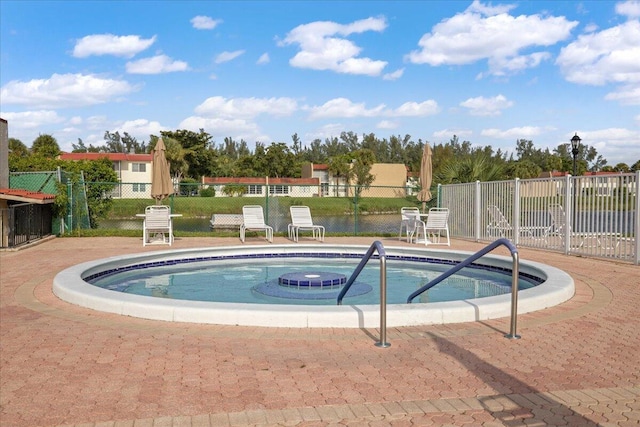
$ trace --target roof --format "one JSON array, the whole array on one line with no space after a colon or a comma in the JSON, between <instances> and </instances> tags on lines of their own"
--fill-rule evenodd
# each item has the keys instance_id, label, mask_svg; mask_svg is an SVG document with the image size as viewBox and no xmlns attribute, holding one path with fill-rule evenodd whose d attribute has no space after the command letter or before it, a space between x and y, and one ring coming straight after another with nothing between
<instances>
[{"instance_id":1,"label":"roof","mask_svg":"<svg viewBox=\"0 0 640 427\"><path fill-rule=\"evenodd\" d=\"M605 176L620 175L624 172L612 171L600 171L594 172L588 171L576 176ZM543 178L552 177L563 177L571 174L571 172L563 171L557 171L547 171L543 172L538 176Z\"/></svg>"},{"instance_id":2,"label":"roof","mask_svg":"<svg viewBox=\"0 0 640 427\"><path fill-rule=\"evenodd\" d=\"M203 184L215 185L216 184L229 184L260 185L266 185L267 177L203 177ZM285 177L281 178L273 177L268 177L268 185L281 185L285 184L294 185L319 185L319 178L293 178Z\"/></svg>"},{"instance_id":3,"label":"roof","mask_svg":"<svg viewBox=\"0 0 640 427\"><path fill-rule=\"evenodd\" d=\"M23 202L37 204L46 204L53 203L56 195L52 194L48 194L39 192L22 189L14 189L0 188L0 199L10 200Z\"/></svg>"},{"instance_id":4,"label":"roof","mask_svg":"<svg viewBox=\"0 0 640 427\"><path fill-rule=\"evenodd\" d=\"M63 153L58 157L62 160L71 160L75 161L82 160L98 160L105 157L112 161L127 161L150 162L152 161L152 154L132 153L93 153L88 152L86 153Z\"/></svg>"}]
</instances>

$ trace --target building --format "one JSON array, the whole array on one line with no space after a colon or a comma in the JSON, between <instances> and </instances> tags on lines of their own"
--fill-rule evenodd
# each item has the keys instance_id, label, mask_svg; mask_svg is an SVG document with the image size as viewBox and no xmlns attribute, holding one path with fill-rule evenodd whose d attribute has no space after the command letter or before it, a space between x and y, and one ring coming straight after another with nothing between
<instances>
[{"instance_id":1,"label":"building","mask_svg":"<svg viewBox=\"0 0 640 427\"><path fill-rule=\"evenodd\" d=\"M8 122L0 117L0 248L12 248L41 239L52 234L53 212L52 208L56 195L23 188L10 188L8 157Z\"/></svg>"},{"instance_id":2,"label":"building","mask_svg":"<svg viewBox=\"0 0 640 427\"><path fill-rule=\"evenodd\" d=\"M152 164L152 154L118 153L90 153L63 153L58 157L62 160L78 161L83 160L98 160L104 158L108 158L112 163L121 185L115 188L112 194L113 198L151 198Z\"/></svg>"},{"instance_id":3,"label":"building","mask_svg":"<svg viewBox=\"0 0 640 427\"><path fill-rule=\"evenodd\" d=\"M370 187L361 192L361 197L385 197L394 198L407 196L408 177L408 171L404 164L376 163L372 165L370 172L375 178ZM321 196L340 197L353 196L353 192L351 186L354 184L347 182L343 177L336 177L331 174L327 164L318 164L308 163L302 166L302 178L316 178L320 180Z\"/></svg>"},{"instance_id":4,"label":"building","mask_svg":"<svg viewBox=\"0 0 640 427\"><path fill-rule=\"evenodd\" d=\"M282 178L260 177L202 177L202 186L215 189L215 196L220 197L238 195L245 197L265 197L268 191L269 196L312 197L319 197L321 190L319 178Z\"/></svg>"}]
</instances>

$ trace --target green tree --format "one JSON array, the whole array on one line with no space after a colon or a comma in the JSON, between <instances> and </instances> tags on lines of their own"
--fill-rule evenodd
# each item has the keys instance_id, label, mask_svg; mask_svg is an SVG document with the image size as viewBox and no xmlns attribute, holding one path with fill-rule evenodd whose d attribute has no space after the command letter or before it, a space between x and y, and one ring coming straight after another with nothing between
<instances>
[{"instance_id":1,"label":"green tree","mask_svg":"<svg viewBox=\"0 0 640 427\"><path fill-rule=\"evenodd\" d=\"M478 155L476 156L468 156L459 161L449 162L439 172L436 181L443 184L464 183L479 181L494 181L503 179L505 175L505 165L493 161L485 155Z\"/></svg>"},{"instance_id":2,"label":"green tree","mask_svg":"<svg viewBox=\"0 0 640 427\"><path fill-rule=\"evenodd\" d=\"M342 154L331 157L328 162L328 169L331 174L338 179L334 188L335 194L333 195L338 196L339 190L340 180L344 180L345 183L348 183L350 175L351 167L351 156L346 154Z\"/></svg>"},{"instance_id":3,"label":"green tree","mask_svg":"<svg viewBox=\"0 0 640 427\"><path fill-rule=\"evenodd\" d=\"M186 159L188 152L190 151L183 148L179 141L169 137L165 137L163 141L165 145L165 155L170 166L170 173L179 184L182 181L183 177L188 176L189 165ZM159 138L155 135L151 135L148 149L150 153L155 147Z\"/></svg>"},{"instance_id":4,"label":"green tree","mask_svg":"<svg viewBox=\"0 0 640 427\"><path fill-rule=\"evenodd\" d=\"M373 151L368 149L360 149L353 153L351 165L350 176L355 182L356 188L356 196L359 197L363 189L368 189L376 177L370 173L371 167L376 161Z\"/></svg>"},{"instance_id":5,"label":"green tree","mask_svg":"<svg viewBox=\"0 0 640 427\"><path fill-rule=\"evenodd\" d=\"M8 143L8 147L10 151L8 156L25 157L30 155L29 149L27 147L23 142L18 139L14 138L9 138Z\"/></svg>"},{"instance_id":6,"label":"green tree","mask_svg":"<svg viewBox=\"0 0 640 427\"><path fill-rule=\"evenodd\" d=\"M56 158L61 152L60 148L56 140L53 136L46 134L40 134L33 142L31 149L32 154L35 155L47 158Z\"/></svg>"},{"instance_id":7,"label":"green tree","mask_svg":"<svg viewBox=\"0 0 640 427\"><path fill-rule=\"evenodd\" d=\"M521 161L513 162L509 163L507 167L507 177L511 179L516 178L525 179L538 177L542 171L542 168L540 167L532 161L528 160L519 160Z\"/></svg>"},{"instance_id":8,"label":"green tree","mask_svg":"<svg viewBox=\"0 0 640 427\"><path fill-rule=\"evenodd\" d=\"M107 130L104 135L105 144L104 151L110 153L145 153L147 149L144 143L139 143L135 137L133 137L126 132L125 131L122 137L119 132L112 133Z\"/></svg>"},{"instance_id":9,"label":"green tree","mask_svg":"<svg viewBox=\"0 0 640 427\"><path fill-rule=\"evenodd\" d=\"M167 131L161 131L162 138L172 138L179 142L181 146L185 149L185 160L189 166L188 171L189 177L199 180L202 176L210 176L214 175L213 167L215 164L215 152L211 144L212 137L201 128L199 133L187 130Z\"/></svg>"},{"instance_id":10,"label":"green tree","mask_svg":"<svg viewBox=\"0 0 640 427\"><path fill-rule=\"evenodd\" d=\"M266 150L264 158L265 176L276 177L289 177L300 176L301 172L301 167L297 160L296 156L285 143L272 143Z\"/></svg>"}]
</instances>

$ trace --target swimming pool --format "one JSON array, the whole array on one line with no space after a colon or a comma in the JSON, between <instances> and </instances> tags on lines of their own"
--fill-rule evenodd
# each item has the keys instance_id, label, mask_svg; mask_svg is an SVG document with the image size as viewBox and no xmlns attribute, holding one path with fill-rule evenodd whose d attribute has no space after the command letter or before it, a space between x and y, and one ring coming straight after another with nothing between
<instances>
[{"instance_id":1,"label":"swimming pool","mask_svg":"<svg viewBox=\"0 0 640 427\"><path fill-rule=\"evenodd\" d=\"M319 265L329 265L330 260L349 263L347 277L368 248L363 246L315 244L242 246L164 251L110 258L77 265L59 273L54 280L53 292L63 300L97 310L157 320L235 325L290 327L375 327L379 321L379 304L345 300L342 306L309 304L301 305L284 304L271 300L266 304L255 304L243 302L214 302L164 298L162 294L165 285L158 275L158 286L149 286L149 294L156 292L161 298L144 295L133 295L100 288L87 283L98 278L107 278L117 273L145 275L144 269L185 266L189 263L202 263L214 260L227 264L250 260L254 263L287 259L286 265L293 266L299 264L301 259L320 259ZM387 310L387 326L393 326L462 322L510 316L510 293L477 299L409 304L389 304ZM565 272L546 265L520 260L520 275L541 280L541 284L519 292L518 313L542 309L567 300L573 295L573 281ZM470 253L457 251L399 247L386 247L388 269L394 269L395 262L417 264L429 261L444 265L455 263L468 257ZM511 258L488 255L477 261L489 269L511 270ZM377 290L378 280L366 279L367 285ZM378 261L371 259L373 277L377 277L375 271ZM388 280L388 290L394 286Z\"/></svg>"},{"instance_id":2,"label":"swimming pool","mask_svg":"<svg viewBox=\"0 0 640 427\"><path fill-rule=\"evenodd\" d=\"M143 264L124 271L117 269L88 276L84 279L93 285L109 290L131 294L181 300L250 303L254 304L335 305L339 292L358 265L359 260L352 258L287 257L281 258L258 259L251 257L229 260L213 259L206 261L184 259L182 264L154 265ZM511 273L487 268L467 268L425 292L417 302L439 302L488 297L511 292ZM392 304L404 304L410 294L449 269L452 265L439 262L434 264L426 257L409 261L397 256L387 260L386 268L387 280L387 303ZM378 304L380 300L379 289L380 267L375 259L369 262L345 296L343 304ZM541 282L533 277L525 277L519 279L519 289L527 289Z\"/></svg>"}]
</instances>

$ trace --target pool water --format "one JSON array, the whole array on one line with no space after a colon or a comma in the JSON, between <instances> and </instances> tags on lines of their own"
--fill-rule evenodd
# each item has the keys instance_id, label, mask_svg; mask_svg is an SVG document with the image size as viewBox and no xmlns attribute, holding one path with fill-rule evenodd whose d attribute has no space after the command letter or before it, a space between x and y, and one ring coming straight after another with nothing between
<instances>
[{"instance_id":1,"label":"pool water","mask_svg":"<svg viewBox=\"0 0 640 427\"><path fill-rule=\"evenodd\" d=\"M186 264L143 268L93 278L88 282L101 288L125 293L171 299L217 302L233 302L263 304L334 305L342 286L283 286L280 282L280 277L288 277L295 273L310 277L344 275L348 280L360 260L348 259L330 259L296 258L292 259L261 259L190 262ZM483 268L466 268L414 299L414 303L439 302L479 298L509 293L511 289L511 274ZM449 269L451 265L420 263L398 260L387 260L387 303L392 304L404 304L411 293ZM379 290L380 276L379 263L373 260L361 272L356 282L343 299L343 305L356 304L380 304ZM519 290L533 287L536 283L532 280L520 277Z\"/></svg>"}]
</instances>

